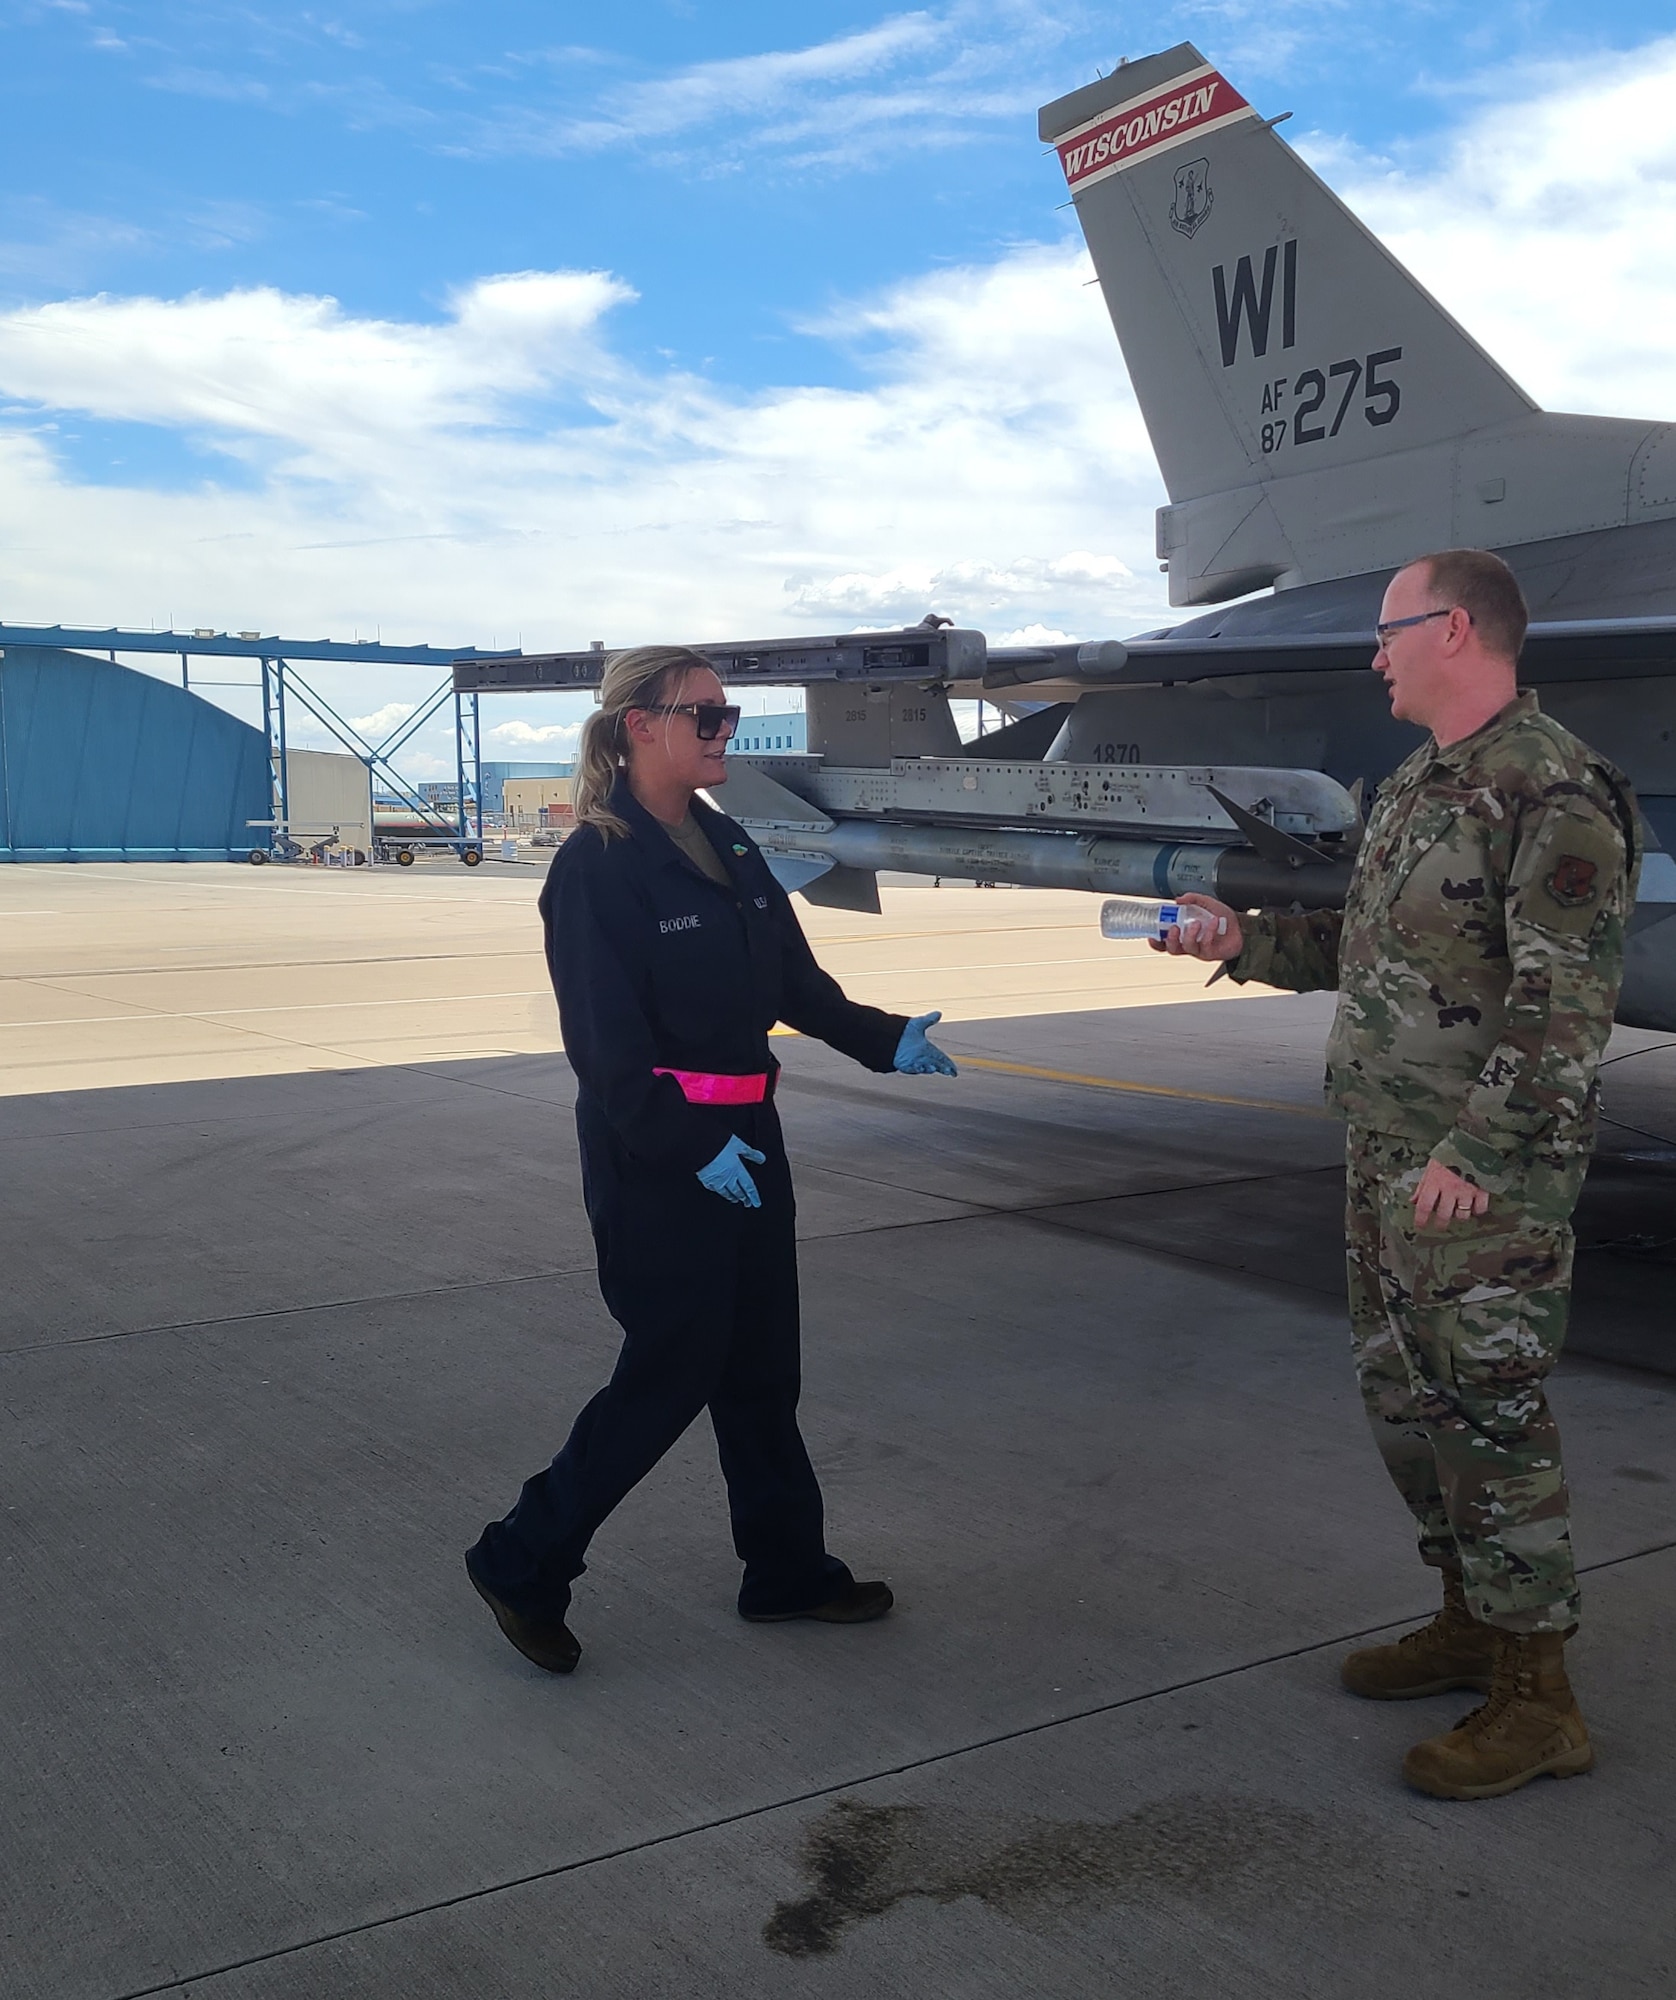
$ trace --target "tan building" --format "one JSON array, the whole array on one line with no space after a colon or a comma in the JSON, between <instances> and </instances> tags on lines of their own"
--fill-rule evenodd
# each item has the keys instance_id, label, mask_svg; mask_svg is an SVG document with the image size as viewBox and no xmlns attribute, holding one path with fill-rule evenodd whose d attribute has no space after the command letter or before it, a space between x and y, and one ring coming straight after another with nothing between
<instances>
[{"instance_id":1,"label":"tan building","mask_svg":"<svg viewBox=\"0 0 1676 2000\"><path fill-rule=\"evenodd\" d=\"M503 817L507 827L517 831L531 830L552 822L543 819L543 809L551 807L569 808L572 800L573 779L568 776L555 777L508 778L503 785Z\"/></svg>"}]
</instances>

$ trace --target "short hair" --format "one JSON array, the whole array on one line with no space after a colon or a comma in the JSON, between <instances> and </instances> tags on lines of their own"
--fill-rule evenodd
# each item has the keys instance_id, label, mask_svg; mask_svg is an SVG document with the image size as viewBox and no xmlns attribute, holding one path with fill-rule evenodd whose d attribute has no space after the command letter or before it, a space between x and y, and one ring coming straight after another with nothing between
<instances>
[{"instance_id":1,"label":"short hair","mask_svg":"<svg viewBox=\"0 0 1676 2000\"><path fill-rule=\"evenodd\" d=\"M1435 552L1415 559L1403 568L1424 567L1430 590L1441 599L1467 612L1486 649L1515 663L1519 659L1529 620L1528 608L1515 574L1499 556L1484 550L1465 548Z\"/></svg>"}]
</instances>

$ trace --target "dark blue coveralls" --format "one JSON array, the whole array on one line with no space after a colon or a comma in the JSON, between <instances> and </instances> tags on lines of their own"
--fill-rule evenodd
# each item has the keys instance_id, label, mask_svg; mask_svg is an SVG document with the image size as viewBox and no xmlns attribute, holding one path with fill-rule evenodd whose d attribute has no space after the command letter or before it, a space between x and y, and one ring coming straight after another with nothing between
<instances>
[{"instance_id":1,"label":"dark blue coveralls","mask_svg":"<svg viewBox=\"0 0 1676 2000\"><path fill-rule=\"evenodd\" d=\"M795 1418L800 1389L799 1310L792 1185L773 1097L769 1030L778 1020L880 1072L890 1071L906 1019L852 1002L815 961L789 901L754 843L738 824L695 798L692 809L731 878L726 888L704 877L620 780L611 804L632 835L607 841L584 825L557 853L540 901L566 1053L579 1081L576 1107L585 1203L595 1240L602 1296L625 1337L611 1380L580 1413L559 1456L526 1482L510 1515L487 1527L467 1559L483 1585L520 1614L542 1620L562 1616L594 1531L708 1405L728 1493L735 1548L745 1567L738 1608L748 1614L804 1611L837 1595L852 1580L846 1566L825 1552L821 1493ZM763 1205L754 1211L706 1190L695 1176L735 1133L768 1157L751 1171ZM770 1077L765 1102L739 1105L694 1104L665 1070Z\"/></svg>"}]
</instances>

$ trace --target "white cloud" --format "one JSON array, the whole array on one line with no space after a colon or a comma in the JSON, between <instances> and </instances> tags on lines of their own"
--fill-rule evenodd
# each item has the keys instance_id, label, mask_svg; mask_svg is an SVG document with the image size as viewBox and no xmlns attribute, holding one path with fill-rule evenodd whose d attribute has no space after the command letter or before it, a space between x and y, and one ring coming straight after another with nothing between
<instances>
[{"instance_id":1,"label":"white cloud","mask_svg":"<svg viewBox=\"0 0 1676 2000\"><path fill-rule=\"evenodd\" d=\"M526 272L485 279L454 296L449 320L433 325L349 318L331 298L301 297L263 288L169 300L97 296L0 313L0 380L6 394L58 411L189 428L242 452L255 443L280 448L279 470L291 477L364 477L369 447L381 461L374 477L396 472L404 436L428 450L438 433L491 427L514 419L513 404L567 390L585 396L618 373L596 335L604 313L635 296L622 282L598 272Z\"/></svg>"},{"instance_id":2,"label":"white cloud","mask_svg":"<svg viewBox=\"0 0 1676 2000\"><path fill-rule=\"evenodd\" d=\"M670 74L612 86L584 111L550 108L523 97L479 121L466 150L558 155L632 146L704 172L724 170L755 151L772 150L790 167L866 167L886 152L956 143L997 118L1027 122L1054 84L1049 59L1075 31L1074 11L1027 0L956 0L943 9L910 11L818 44L695 64Z\"/></svg>"},{"instance_id":3,"label":"white cloud","mask_svg":"<svg viewBox=\"0 0 1676 2000\"><path fill-rule=\"evenodd\" d=\"M180 624L540 648L842 628L938 612L1000 635L1122 636L1167 615L1151 546L1160 482L1105 312L1079 249L1024 244L983 265L941 271L831 312L802 328L854 352L861 386L789 385L755 394L626 362L611 324L634 295L606 272L530 272L480 280L431 322L356 317L331 300L266 290L170 299L75 298L0 315L0 400L25 406L0 418L0 602L10 618L142 625L174 608ZM1326 172L1445 302L1547 405L1676 420L1676 138L1659 108L1676 92L1676 40L1576 75L1545 79L1524 104L1466 108L1454 140L1417 165L1336 151ZM241 485L161 490L80 482L48 423L67 412L164 426L243 461ZM575 709L520 701L517 721L490 700L483 721L499 754L562 743ZM365 686L319 673L348 709L376 708Z\"/></svg>"},{"instance_id":4,"label":"white cloud","mask_svg":"<svg viewBox=\"0 0 1676 2000\"><path fill-rule=\"evenodd\" d=\"M697 64L673 75L641 83L618 94L616 114L574 124L561 136L573 146L602 145L626 139L661 136L689 129L723 115L734 118L780 109L813 87L840 85L890 68L906 56L921 53L945 40L948 27L926 12L915 12L882 22L872 28L793 51L777 51Z\"/></svg>"},{"instance_id":5,"label":"white cloud","mask_svg":"<svg viewBox=\"0 0 1676 2000\"><path fill-rule=\"evenodd\" d=\"M362 737L375 747L415 713L417 704L396 701L387 703L369 714L347 718Z\"/></svg>"},{"instance_id":6,"label":"white cloud","mask_svg":"<svg viewBox=\"0 0 1676 2000\"><path fill-rule=\"evenodd\" d=\"M1105 316L1078 252L1027 247L990 266L908 284L824 324L829 336L865 341L875 355L867 388L798 387L734 396L687 375L636 373L609 351L598 323L625 290L600 273L521 274L472 286L437 326L354 319L330 300L251 292L176 300L81 299L0 316L0 393L55 410L179 427L260 468L254 489L152 493L76 483L40 430L0 430L0 562L10 615L52 617L72 602L131 623L158 604L193 607L189 622L289 632L383 628L385 635L532 646L752 632L797 622L800 595L827 620L847 578L924 574L946 614L971 618L1015 594L1062 617L1119 616L1143 569L1155 475Z\"/></svg>"},{"instance_id":7,"label":"white cloud","mask_svg":"<svg viewBox=\"0 0 1676 2000\"><path fill-rule=\"evenodd\" d=\"M1116 556L1077 551L1050 559L1023 556L1006 563L966 560L935 570L920 566L900 567L881 574L853 572L797 584L790 609L802 616L911 622L929 606L957 600L975 610L1008 607L1046 596L1063 600L1068 593L1085 598L1105 589L1120 593L1133 579L1133 571Z\"/></svg>"},{"instance_id":8,"label":"white cloud","mask_svg":"<svg viewBox=\"0 0 1676 2000\"><path fill-rule=\"evenodd\" d=\"M1071 643L1073 635L1037 622L1006 633L992 635L991 642L996 647L1044 646Z\"/></svg>"},{"instance_id":9,"label":"white cloud","mask_svg":"<svg viewBox=\"0 0 1676 2000\"><path fill-rule=\"evenodd\" d=\"M1527 74L1522 91L1473 105L1452 140L1413 159L1374 158L1341 141L1312 140L1303 149L1343 197L1530 393L1548 409L1676 419L1676 124L1668 110L1676 79L1676 36L1633 51Z\"/></svg>"},{"instance_id":10,"label":"white cloud","mask_svg":"<svg viewBox=\"0 0 1676 2000\"><path fill-rule=\"evenodd\" d=\"M575 755L582 725L578 722L533 724L523 719L513 719L484 729L485 744L505 753L511 759L539 751L544 759L562 761Z\"/></svg>"}]
</instances>

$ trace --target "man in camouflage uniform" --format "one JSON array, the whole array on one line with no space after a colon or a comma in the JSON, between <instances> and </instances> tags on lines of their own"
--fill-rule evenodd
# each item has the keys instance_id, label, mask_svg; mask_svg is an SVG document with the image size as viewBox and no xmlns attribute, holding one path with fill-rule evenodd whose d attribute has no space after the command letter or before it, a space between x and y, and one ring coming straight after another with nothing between
<instances>
[{"instance_id":1,"label":"man in camouflage uniform","mask_svg":"<svg viewBox=\"0 0 1676 2000\"><path fill-rule=\"evenodd\" d=\"M1194 897L1229 920L1221 936L1172 934L1168 948L1225 961L1230 976L1300 991L1335 987L1341 995L1328 1047L1328 1096L1348 1120L1347 1252L1354 1354L1368 1416L1387 1467L1417 1522L1422 1560L1443 1573L1444 1609L1420 1632L1348 1656L1341 1677L1356 1694L1405 1699L1470 1686L1490 1698L1457 1728L1410 1750L1404 1773L1419 1789L1450 1799L1496 1796L1541 1775L1586 1771L1593 1755L1563 1667L1563 1645L1580 1615L1558 1434L1543 1391L1564 1335L1574 1242L1570 1222L1594 1136L1598 1071L1620 983L1636 853L1634 809L1623 777L1515 689L1527 614L1515 579L1495 556L1451 550L1400 570L1386 592L1373 667L1386 679L1394 714L1433 732L1382 788L1366 826L1344 912L1244 916Z\"/></svg>"}]
</instances>

